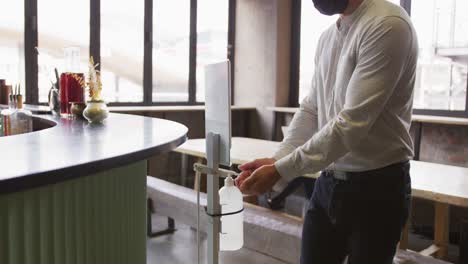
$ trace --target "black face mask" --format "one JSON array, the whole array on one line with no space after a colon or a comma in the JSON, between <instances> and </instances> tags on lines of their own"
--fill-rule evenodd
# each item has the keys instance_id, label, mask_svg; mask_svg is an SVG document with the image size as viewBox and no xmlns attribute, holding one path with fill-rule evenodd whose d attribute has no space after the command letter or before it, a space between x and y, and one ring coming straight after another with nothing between
<instances>
[{"instance_id":1,"label":"black face mask","mask_svg":"<svg viewBox=\"0 0 468 264\"><path fill-rule=\"evenodd\" d=\"M321 13L325 15L331 15L343 13L348 5L349 0L313 0L314 5L317 10Z\"/></svg>"}]
</instances>

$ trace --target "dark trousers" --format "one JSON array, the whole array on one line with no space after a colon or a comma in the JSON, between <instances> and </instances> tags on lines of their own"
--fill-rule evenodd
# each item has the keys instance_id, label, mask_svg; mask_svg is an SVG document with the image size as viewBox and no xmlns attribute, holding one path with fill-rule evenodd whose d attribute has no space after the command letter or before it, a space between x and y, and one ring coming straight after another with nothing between
<instances>
[{"instance_id":1,"label":"dark trousers","mask_svg":"<svg viewBox=\"0 0 468 264\"><path fill-rule=\"evenodd\" d=\"M316 182L311 200L305 218L302 237L301 264L342 264L347 255L349 264L392 264L399 238L408 217L411 197L411 182L409 172L409 162L403 162L376 170L359 173L347 173L345 178L337 179L332 171L323 172Z\"/></svg>"}]
</instances>

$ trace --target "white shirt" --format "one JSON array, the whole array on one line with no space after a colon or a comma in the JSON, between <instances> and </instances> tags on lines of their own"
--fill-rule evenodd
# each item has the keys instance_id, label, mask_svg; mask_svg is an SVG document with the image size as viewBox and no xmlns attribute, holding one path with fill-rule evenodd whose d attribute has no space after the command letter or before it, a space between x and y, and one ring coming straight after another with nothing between
<instances>
[{"instance_id":1,"label":"white shirt","mask_svg":"<svg viewBox=\"0 0 468 264\"><path fill-rule=\"evenodd\" d=\"M276 161L275 166L282 177L274 189L284 187L287 182L298 176L319 171L327 168L344 171L364 171L380 168L395 163L411 159L413 155L413 143L409 133L411 121L413 97L418 48L416 34L408 14L400 7L384 0L365 0L351 15L342 17L322 34L318 44L315 60L315 71L310 92L302 102L290 125L286 136L275 155Z\"/></svg>"}]
</instances>

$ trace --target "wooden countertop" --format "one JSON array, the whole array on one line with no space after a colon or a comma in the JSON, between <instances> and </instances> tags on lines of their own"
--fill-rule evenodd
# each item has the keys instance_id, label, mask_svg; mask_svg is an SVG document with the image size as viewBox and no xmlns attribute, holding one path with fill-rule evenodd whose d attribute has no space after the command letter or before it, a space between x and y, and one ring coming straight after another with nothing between
<instances>
[{"instance_id":1,"label":"wooden countertop","mask_svg":"<svg viewBox=\"0 0 468 264\"><path fill-rule=\"evenodd\" d=\"M414 122L427 123L437 124L452 125L459 125L468 126L468 118L464 118L448 117L441 116L419 115L413 115L412 117L412 121ZM296 113L299 108L293 107L267 107L267 109L273 112L289 114L293 114Z\"/></svg>"},{"instance_id":2,"label":"wooden countertop","mask_svg":"<svg viewBox=\"0 0 468 264\"><path fill-rule=\"evenodd\" d=\"M413 194L416 197L464 207L468 207L468 168L431 163L419 161L411 161L411 171ZM233 164L241 164L257 158L268 157L272 157L280 142L278 142L248 138L232 137L231 159ZM174 151L193 156L205 158L205 139L191 139L180 146ZM320 175L317 173L305 176L316 178Z\"/></svg>"},{"instance_id":3,"label":"wooden countertop","mask_svg":"<svg viewBox=\"0 0 468 264\"><path fill-rule=\"evenodd\" d=\"M127 112L179 112L202 111L206 110L204 105L175 105L173 106L110 106L108 107L111 112L120 112L118 113ZM35 113L42 114L46 114L50 113L50 109L48 106L38 105L30 105L26 104L25 108ZM234 111L250 111L258 109L252 106L238 106L234 105L230 107ZM0 109L4 108L8 108L8 105L0 105Z\"/></svg>"},{"instance_id":4,"label":"wooden countertop","mask_svg":"<svg viewBox=\"0 0 468 264\"><path fill-rule=\"evenodd\" d=\"M274 112L283 113L287 113L292 114L296 113L299 108L295 107L267 107L267 110Z\"/></svg>"},{"instance_id":5,"label":"wooden countertop","mask_svg":"<svg viewBox=\"0 0 468 264\"><path fill-rule=\"evenodd\" d=\"M112 112L180 112L201 111L205 111L205 105L189 105L185 106L112 106L108 108ZM240 106L233 106L230 108L234 111L243 111L256 110L256 107Z\"/></svg>"},{"instance_id":6,"label":"wooden countertop","mask_svg":"<svg viewBox=\"0 0 468 264\"><path fill-rule=\"evenodd\" d=\"M459 125L468 126L468 118L462 118L448 117L438 116L418 115L413 115L412 117L412 121L414 122L427 123L439 124L452 125Z\"/></svg>"}]
</instances>

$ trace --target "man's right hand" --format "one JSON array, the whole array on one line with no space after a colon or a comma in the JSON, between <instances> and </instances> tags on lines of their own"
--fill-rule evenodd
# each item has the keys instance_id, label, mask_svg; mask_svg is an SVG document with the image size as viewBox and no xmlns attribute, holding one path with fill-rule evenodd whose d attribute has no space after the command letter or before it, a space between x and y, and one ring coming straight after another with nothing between
<instances>
[{"instance_id":1,"label":"man's right hand","mask_svg":"<svg viewBox=\"0 0 468 264\"><path fill-rule=\"evenodd\" d=\"M234 182L236 182L236 186L240 187L245 180L250 177L253 172L259 168L265 165L270 165L275 164L276 160L272 158L264 158L262 159L257 159L250 162L248 162L238 166L239 170L241 170L241 172Z\"/></svg>"}]
</instances>

